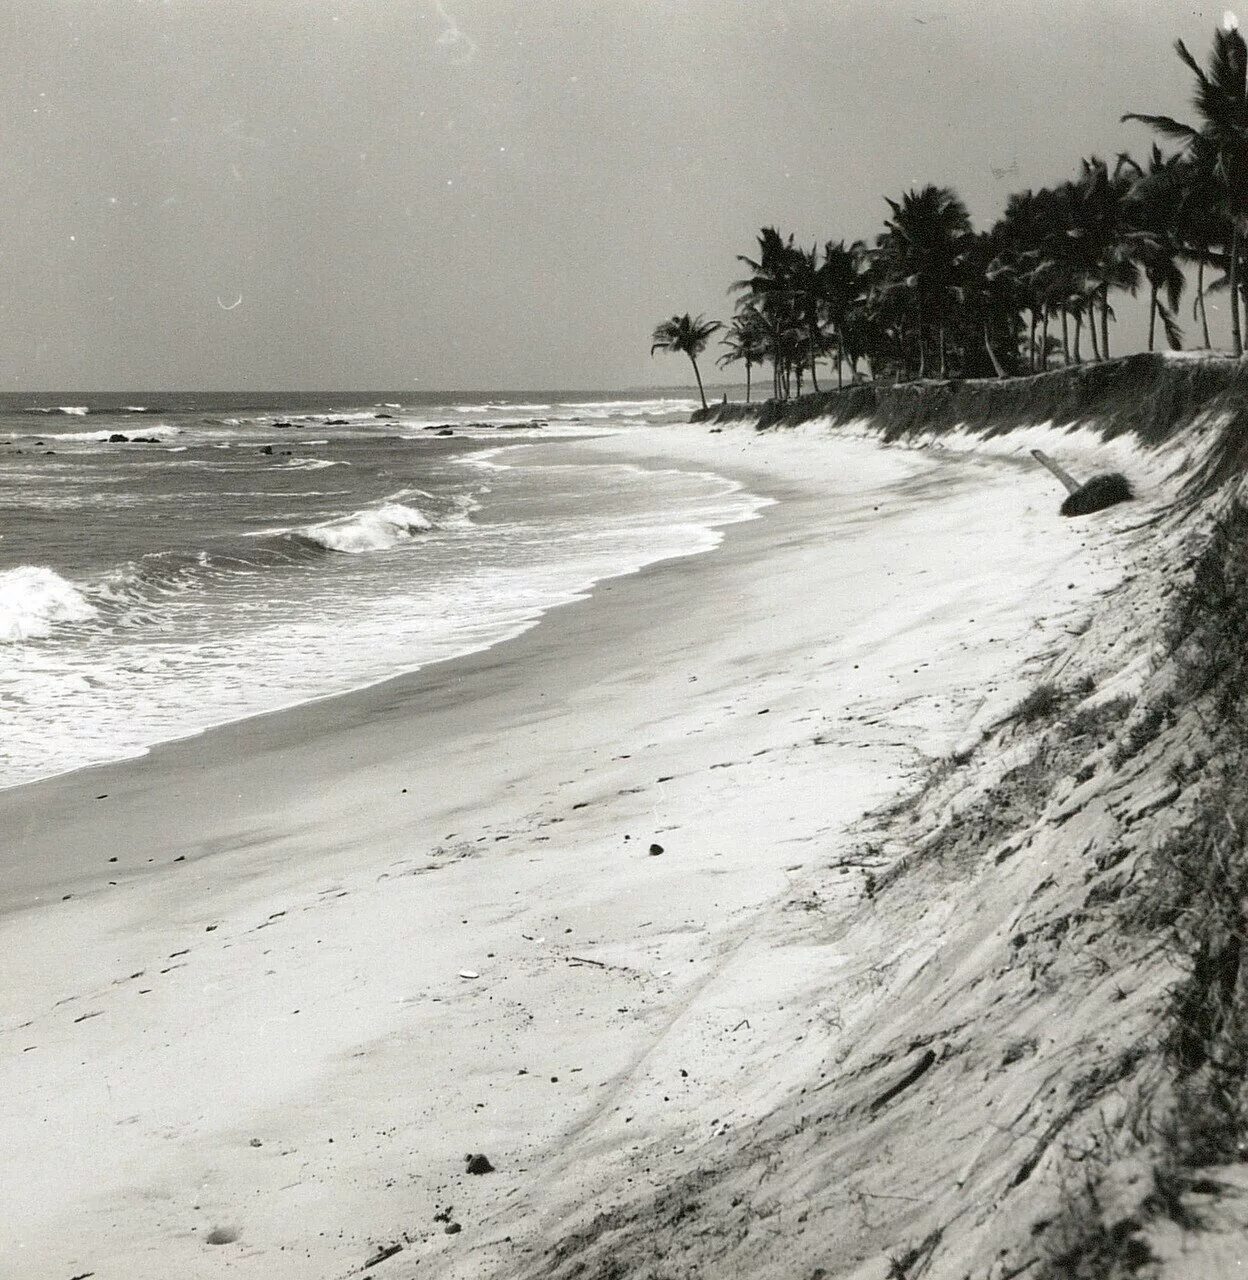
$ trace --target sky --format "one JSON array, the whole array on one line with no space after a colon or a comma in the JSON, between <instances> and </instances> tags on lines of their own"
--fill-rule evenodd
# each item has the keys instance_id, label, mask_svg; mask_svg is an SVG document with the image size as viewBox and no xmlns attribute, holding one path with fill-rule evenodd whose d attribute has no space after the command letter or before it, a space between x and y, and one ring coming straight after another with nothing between
<instances>
[{"instance_id":1,"label":"sky","mask_svg":"<svg viewBox=\"0 0 1248 1280\"><path fill-rule=\"evenodd\" d=\"M1064 180L1087 154L1145 153L1152 140L1143 126L1118 122L1129 109L1189 116L1190 77L1171 47L1182 36L1203 60L1224 7L1160 0L515 0L0 0L0 388L11 390L210 389L604 389L687 383L687 362L648 352L652 326L677 311L729 317L728 285L762 225L774 224L803 243L875 236L890 196L929 182L956 187L981 227L997 218L1009 191ZM1142 307L1125 307L1115 351L1143 345Z\"/></svg>"}]
</instances>

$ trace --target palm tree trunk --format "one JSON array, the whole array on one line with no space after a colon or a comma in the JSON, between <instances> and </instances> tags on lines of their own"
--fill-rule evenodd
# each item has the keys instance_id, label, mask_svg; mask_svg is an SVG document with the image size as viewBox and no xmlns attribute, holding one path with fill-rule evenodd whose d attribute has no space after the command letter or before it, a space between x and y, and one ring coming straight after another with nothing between
<instances>
[{"instance_id":1,"label":"palm tree trunk","mask_svg":"<svg viewBox=\"0 0 1248 1280\"><path fill-rule=\"evenodd\" d=\"M983 337L985 348L994 368L997 378L1004 378L1006 374L992 345L990 337L988 320L984 319L983 324Z\"/></svg>"},{"instance_id":2,"label":"palm tree trunk","mask_svg":"<svg viewBox=\"0 0 1248 1280\"><path fill-rule=\"evenodd\" d=\"M694 370L701 399L703 411L708 407L699 370L697 364L696 359L691 352L689 357Z\"/></svg>"},{"instance_id":3,"label":"palm tree trunk","mask_svg":"<svg viewBox=\"0 0 1248 1280\"><path fill-rule=\"evenodd\" d=\"M1097 324L1095 300L1090 298L1087 305L1088 311L1088 328L1091 340L1094 362L1100 362L1102 358L1097 332Z\"/></svg>"},{"instance_id":4,"label":"palm tree trunk","mask_svg":"<svg viewBox=\"0 0 1248 1280\"><path fill-rule=\"evenodd\" d=\"M1038 325L1038 317L1035 309L1031 307L1030 312L1029 345L1028 350L1028 372L1033 374L1036 370L1036 333Z\"/></svg>"},{"instance_id":5,"label":"palm tree trunk","mask_svg":"<svg viewBox=\"0 0 1248 1280\"><path fill-rule=\"evenodd\" d=\"M812 340L810 358L811 383L813 392L817 394L819 390L817 379L817 357L815 345Z\"/></svg>"},{"instance_id":6,"label":"palm tree trunk","mask_svg":"<svg viewBox=\"0 0 1248 1280\"><path fill-rule=\"evenodd\" d=\"M837 379L838 391L843 389L843 369L844 357L843 342L838 331L837 340Z\"/></svg>"},{"instance_id":7,"label":"palm tree trunk","mask_svg":"<svg viewBox=\"0 0 1248 1280\"><path fill-rule=\"evenodd\" d=\"M1150 282L1150 300L1149 323L1147 351L1154 352L1155 325L1157 310L1157 287L1155 283Z\"/></svg>"},{"instance_id":8,"label":"palm tree trunk","mask_svg":"<svg viewBox=\"0 0 1248 1280\"><path fill-rule=\"evenodd\" d=\"M947 378L947 365L946 332L943 323L939 327L939 345L940 375L942 379Z\"/></svg>"},{"instance_id":9,"label":"palm tree trunk","mask_svg":"<svg viewBox=\"0 0 1248 1280\"><path fill-rule=\"evenodd\" d=\"M1042 309L1041 341L1039 355L1040 370L1047 373L1049 310L1047 302Z\"/></svg>"},{"instance_id":10,"label":"palm tree trunk","mask_svg":"<svg viewBox=\"0 0 1248 1280\"><path fill-rule=\"evenodd\" d=\"M1107 361L1110 359L1110 351L1108 321L1109 305L1108 299L1109 287L1107 282L1103 287L1101 303L1101 342L1103 359Z\"/></svg>"},{"instance_id":11,"label":"palm tree trunk","mask_svg":"<svg viewBox=\"0 0 1248 1280\"><path fill-rule=\"evenodd\" d=\"M1204 259L1199 257L1197 275L1197 299L1202 325L1204 345L1204 349L1208 350L1212 347L1208 324L1204 284Z\"/></svg>"},{"instance_id":12,"label":"palm tree trunk","mask_svg":"<svg viewBox=\"0 0 1248 1280\"><path fill-rule=\"evenodd\" d=\"M918 377L921 381L926 375L926 354L923 333L923 324L921 304L916 298L916 323L919 357Z\"/></svg>"},{"instance_id":13,"label":"palm tree trunk","mask_svg":"<svg viewBox=\"0 0 1248 1280\"><path fill-rule=\"evenodd\" d=\"M1068 314L1064 305L1060 310L1061 324L1063 363L1064 366L1069 366L1071 360L1069 340Z\"/></svg>"},{"instance_id":14,"label":"palm tree trunk","mask_svg":"<svg viewBox=\"0 0 1248 1280\"><path fill-rule=\"evenodd\" d=\"M1073 358L1076 365L1082 364L1081 347L1081 341L1083 321L1083 312L1082 307L1077 307L1074 314L1075 324L1073 346Z\"/></svg>"},{"instance_id":15,"label":"palm tree trunk","mask_svg":"<svg viewBox=\"0 0 1248 1280\"><path fill-rule=\"evenodd\" d=\"M1232 340L1232 352L1235 357L1241 357L1243 353L1242 335L1238 302L1239 223L1232 218L1232 233L1229 268L1229 292L1231 300Z\"/></svg>"}]
</instances>

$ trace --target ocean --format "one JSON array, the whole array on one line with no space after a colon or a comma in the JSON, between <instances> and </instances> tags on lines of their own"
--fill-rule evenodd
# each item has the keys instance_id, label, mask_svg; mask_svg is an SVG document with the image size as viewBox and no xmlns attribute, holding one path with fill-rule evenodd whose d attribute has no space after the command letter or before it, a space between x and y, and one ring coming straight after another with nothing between
<instances>
[{"instance_id":1,"label":"ocean","mask_svg":"<svg viewBox=\"0 0 1248 1280\"><path fill-rule=\"evenodd\" d=\"M763 502L733 481L710 473L642 468L596 458L576 442L596 434L685 422L696 402L678 398L601 398L563 393L505 396L386 393L301 395L133 394L102 396L0 396L0 788L144 752L151 746L228 722L356 688L499 643L533 625L547 609L582 596L598 581L716 546L724 526L756 515Z\"/></svg>"}]
</instances>

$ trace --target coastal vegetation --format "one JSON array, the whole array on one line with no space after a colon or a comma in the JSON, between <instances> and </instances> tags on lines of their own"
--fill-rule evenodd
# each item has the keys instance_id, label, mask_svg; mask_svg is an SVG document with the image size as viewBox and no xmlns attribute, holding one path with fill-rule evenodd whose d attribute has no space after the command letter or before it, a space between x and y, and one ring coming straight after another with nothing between
<instances>
[{"instance_id":1,"label":"coastal vegetation","mask_svg":"<svg viewBox=\"0 0 1248 1280\"><path fill-rule=\"evenodd\" d=\"M888 215L874 241L830 239L807 248L773 226L760 230L754 250L737 258L745 272L728 290L736 299L735 314L724 332L719 366L744 365L749 400L753 368L770 365L773 400L820 392L820 362L833 369L838 389L850 383L1021 375L1112 359L1116 300L1147 292L1149 352L1164 339L1172 350L1184 346L1187 297L1197 346L1212 349L1208 295L1218 294L1229 323L1229 350L1241 357L1248 324L1248 280L1243 258L1248 223L1248 48L1229 14L1203 67L1180 40L1176 53L1194 76L1194 122L1130 111L1122 120L1143 123L1173 147L1167 152L1155 144L1142 165L1124 151L1112 159L1087 155L1069 180L1052 186L1010 194L1000 218L987 230L975 230L966 204L951 187L927 185L886 200ZM653 347L685 352L695 362L711 333L724 326L685 314L657 327Z\"/></svg>"},{"instance_id":2,"label":"coastal vegetation","mask_svg":"<svg viewBox=\"0 0 1248 1280\"><path fill-rule=\"evenodd\" d=\"M703 409L708 408L696 357L703 352L711 335L723 327L719 321L705 321L701 315L693 317L687 313L683 315L676 315L656 326L652 338L651 355L660 350L687 355L692 364L702 402Z\"/></svg>"}]
</instances>

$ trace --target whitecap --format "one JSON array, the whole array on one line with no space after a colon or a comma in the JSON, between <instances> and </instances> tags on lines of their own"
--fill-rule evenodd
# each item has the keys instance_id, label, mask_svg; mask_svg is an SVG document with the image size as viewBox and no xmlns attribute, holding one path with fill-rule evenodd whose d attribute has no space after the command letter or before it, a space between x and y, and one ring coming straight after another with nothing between
<instances>
[{"instance_id":1,"label":"whitecap","mask_svg":"<svg viewBox=\"0 0 1248 1280\"><path fill-rule=\"evenodd\" d=\"M353 554L387 549L400 545L419 533L433 529L433 523L418 509L395 502L388 502L377 508L358 511L348 516L294 530L297 534L329 550Z\"/></svg>"},{"instance_id":2,"label":"whitecap","mask_svg":"<svg viewBox=\"0 0 1248 1280\"><path fill-rule=\"evenodd\" d=\"M14 643L49 635L56 624L89 620L96 610L75 586L51 569L42 566L25 565L0 572L0 643Z\"/></svg>"}]
</instances>

